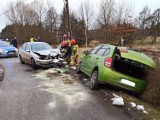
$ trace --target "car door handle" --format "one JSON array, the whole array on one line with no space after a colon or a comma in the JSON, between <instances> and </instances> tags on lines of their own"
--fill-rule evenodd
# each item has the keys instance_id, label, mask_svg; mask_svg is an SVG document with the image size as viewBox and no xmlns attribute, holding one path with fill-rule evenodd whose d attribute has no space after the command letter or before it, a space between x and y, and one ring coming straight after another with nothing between
<instances>
[{"instance_id":1,"label":"car door handle","mask_svg":"<svg viewBox=\"0 0 160 120\"><path fill-rule=\"evenodd\" d=\"M100 58L95 58L98 59Z\"/></svg>"}]
</instances>

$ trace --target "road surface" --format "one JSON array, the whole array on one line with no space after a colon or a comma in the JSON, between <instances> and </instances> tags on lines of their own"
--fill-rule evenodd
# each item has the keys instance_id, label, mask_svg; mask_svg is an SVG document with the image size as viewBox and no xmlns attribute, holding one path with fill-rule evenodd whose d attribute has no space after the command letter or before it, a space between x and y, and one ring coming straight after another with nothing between
<instances>
[{"instance_id":1,"label":"road surface","mask_svg":"<svg viewBox=\"0 0 160 120\"><path fill-rule=\"evenodd\" d=\"M24 64L20 64L18 58L1 58L0 63L4 68L5 73L4 78L0 86L0 120L133 120L133 118L126 113L123 107L119 107L113 106L111 100L106 98L103 92L97 91L93 91L89 90L86 86L80 83L79 81L72 78L67 74L60 74L51 69L45 70L47 69L32 70L31 66Z\"/></svg>"}]
</instances>

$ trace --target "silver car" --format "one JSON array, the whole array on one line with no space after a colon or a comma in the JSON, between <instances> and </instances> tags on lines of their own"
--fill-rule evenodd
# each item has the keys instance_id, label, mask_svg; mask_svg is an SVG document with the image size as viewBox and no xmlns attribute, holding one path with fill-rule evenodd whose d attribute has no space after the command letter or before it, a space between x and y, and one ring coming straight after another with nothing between
<instances>
[{"instance_id":1,"label":"silver car","mask_svg":"<svg viewBox=\"0 0 160 120\"><path fill-rule=\"evenodd\" d=\"M27 63L31 64L31 65L33 69L37 69L39 67L37 66L45 67L49 67L56 63L59 58L61 55L61 54L60 50L55 48L55 49L51 47L48 43L42 42L27 42L25 43L20 47L18 52L21 65L22 64Z\"/></svg>"}]
</instances>

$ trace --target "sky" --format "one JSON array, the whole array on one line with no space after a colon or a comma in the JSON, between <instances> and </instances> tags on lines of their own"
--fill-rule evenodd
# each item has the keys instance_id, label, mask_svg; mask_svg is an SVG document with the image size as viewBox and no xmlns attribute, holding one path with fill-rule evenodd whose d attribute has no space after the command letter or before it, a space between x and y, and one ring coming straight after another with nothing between
<instances>
[{"instance_id":1,"label":"sky","mask_svg":"<svg viewBox=\"0 0 160 120\"><path fill-rule=\"evenodd\" d=\"M134 9L134 16L138 16L138 14L142 9L143 7L147 5L151 10L152 13L156 8L160 8L160 0L116 0L116 2L123 1L128 2L126 3L131 3ZM12 1L12 2L16 2L18 0L1 0L0 3L1 7L0 8L0 33L2 29L6 27L5 26L9 23L8 22L4 14L3 13L5 12L5 8L6 9L8 4ZM81 1L89 1L87 0L68 0L69 2L69 6L72 10L76 10L77 11L79 6L81 3ZM62 9L64 4L63 1L64 0L49 0L53 2L54 2L54 6L58 12L59 13L60 13ZM93 4L95 9L99 6L97 6L100 2L100 0L90 0ZM34 0L23 0L27 3L29 3L33 1Z\"/></svg>"}]
</instances>

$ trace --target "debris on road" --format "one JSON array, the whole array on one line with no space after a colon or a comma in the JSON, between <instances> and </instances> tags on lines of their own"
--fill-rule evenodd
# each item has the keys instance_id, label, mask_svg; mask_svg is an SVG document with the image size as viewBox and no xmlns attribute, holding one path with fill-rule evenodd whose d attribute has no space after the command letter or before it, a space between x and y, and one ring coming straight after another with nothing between
<instances>
[{"instance_id":1,"label":"debris on road","mask_svg":"<svg viewBox=\"0 0 160 120\"><path fill-rule=\"evenodd\" d=\"M146 112L144 106L140 105L137 105L137 109L138 111L142 111L143 113L148 114L147 110Z\"/></svg>"},{"instance_id":2,"label":"debris on road","mask_svg":"<svg viewBox=\"0 0 160 120\"><path fill-rule=\"evenodd\" d=\"M132 107L136 107L136 104L133 102L130 103Z\"/></svg>"},{"instance_id":3,"label":"debris on road","mask_svg":"<svg viewBox=\"0 0 160 120\"><path fill-rule=\"evenodd\" d=\"M110 99L114 102L112 102L113 105L124 106L124 102L123 98L113 93L114 98Z\"/></svg>"}]
</instances>

